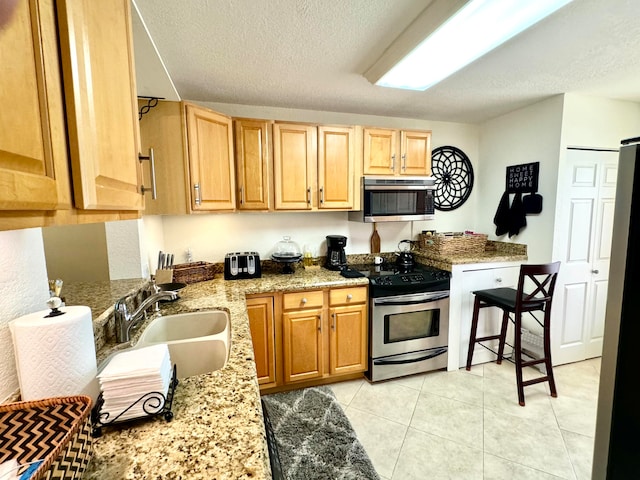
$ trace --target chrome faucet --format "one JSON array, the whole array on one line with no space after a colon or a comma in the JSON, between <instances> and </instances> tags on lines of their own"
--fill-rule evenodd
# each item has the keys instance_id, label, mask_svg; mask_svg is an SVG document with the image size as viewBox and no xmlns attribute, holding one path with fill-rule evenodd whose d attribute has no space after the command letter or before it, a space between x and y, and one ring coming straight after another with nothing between
<instances>
[{"instance_id":1,"label":"chrome faucet","mask_svg":"<svg viewBox=\"0 0 640 480\"><path fill-rule=\"evenodd\" d=\"M130 340L130 329L134 326L143 318L146 311L152 304L156 304L157 311L157 302L162 299L176 300L177 296L177 292L173 291L160 291L153 293L143 301L137 309L133 313L129 313L126 304L126 297L120 298L116 303L114 307L115 313L116 341L121 344Z\"/></svg>"}]
</instances>

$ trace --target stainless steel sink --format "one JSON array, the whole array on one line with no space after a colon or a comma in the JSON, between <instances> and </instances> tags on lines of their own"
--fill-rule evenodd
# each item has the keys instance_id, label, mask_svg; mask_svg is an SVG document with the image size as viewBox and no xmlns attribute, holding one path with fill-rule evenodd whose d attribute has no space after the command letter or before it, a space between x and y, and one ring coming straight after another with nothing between
<instances>
[{"instance_id":1,"label":"stainless steel sink","mask_svg":"<svg viewBox=\"0 0 640 480\"><path fill-rule=\"evenodd\" d=\"M226 311L216 310L211 310L161 316L152 321L143 332L134 349L165 342L168 346L172 363L177 364L177 377L182 378L214 371L224 367L228 361L231 345L231 332L229 315Z\"/></svg>"}]
</instances>

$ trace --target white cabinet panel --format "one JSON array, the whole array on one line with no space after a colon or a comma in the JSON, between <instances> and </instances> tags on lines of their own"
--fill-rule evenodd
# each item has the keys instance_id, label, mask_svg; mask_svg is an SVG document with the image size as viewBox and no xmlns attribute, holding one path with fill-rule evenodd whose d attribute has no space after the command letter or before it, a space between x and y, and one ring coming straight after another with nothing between
<instances>
[{"instance_id":1,"label":"white cabinet panel","mask_svg":"<svg viewBox=\"0 0 640 480\"><path fill-rule=\"evenodd\" d=\"M466 364L474 302L475 298L473 291L504 287L517 288L518 279L520 267L511 263L510 266L503 267L498 264L489 264L484 268L480 265L476 264L474 269L463 270L459 272L455 270L452 279L452 293L450 311L450 329L456 329L456 322L459 326L459 332L457 344L452 348L451 341L449 348L451 358L456 347L458 351L458 363L456 367L463 368ZM496 308L485 308L480 311L478 329L478 336L485 336L499 333L502 316L502 311ZM496 356L482 347L477 345L474 351L473 364L482 363L494 360ZM456 308L454 303L460 301L460 308ZM459 320L455 316L459 314Z\"/></svg>"}]
</instances>

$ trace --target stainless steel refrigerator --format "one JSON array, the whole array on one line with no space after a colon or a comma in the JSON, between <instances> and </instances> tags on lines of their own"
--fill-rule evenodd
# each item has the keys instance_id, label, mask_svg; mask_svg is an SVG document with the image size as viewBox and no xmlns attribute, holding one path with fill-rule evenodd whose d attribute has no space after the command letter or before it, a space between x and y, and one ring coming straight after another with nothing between
<instances>
[{"instance_id":1,"label":"stainless steel refrigerator","mask_svg":"<svg viewBox=\"0 0 640 480\"><path fill-rule=\"evenodd\" d=\"M640 361L640 137L622 141L619 160L607 302L597 415L592 479L621 479L640 478L640 393L640 372L638 368Z\"/></svg>"}]
</instances>

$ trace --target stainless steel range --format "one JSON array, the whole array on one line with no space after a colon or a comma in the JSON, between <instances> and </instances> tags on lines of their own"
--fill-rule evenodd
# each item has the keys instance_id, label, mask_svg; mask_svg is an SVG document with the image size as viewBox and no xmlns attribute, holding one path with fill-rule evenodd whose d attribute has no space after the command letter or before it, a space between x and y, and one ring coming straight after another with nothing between
<instances>
[{"instance_id":1,"label":"stainless steel range","mask_svg":"<svg viewBox=\"0 0 640 480\"><path fill-rule=\"evenodd\" d=\"M370 315L369 367L366 376L373 382L447 367L447 347L448 337L450 272L415 264L403 267L390 264L381 265L351 265L350 269L359 271L369 277Z\"/></svg>"}]
</instances>

